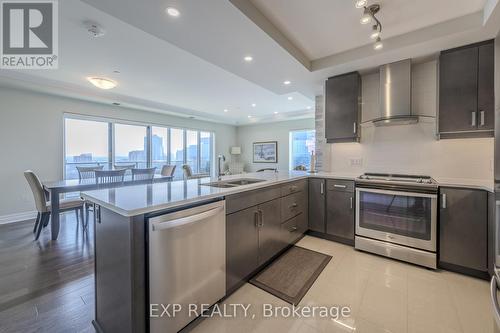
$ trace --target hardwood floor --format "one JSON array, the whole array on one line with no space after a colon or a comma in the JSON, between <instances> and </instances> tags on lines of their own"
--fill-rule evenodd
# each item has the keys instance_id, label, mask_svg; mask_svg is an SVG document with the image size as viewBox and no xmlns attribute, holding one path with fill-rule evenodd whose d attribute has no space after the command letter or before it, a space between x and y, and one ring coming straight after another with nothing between
<instances>
[{"instance_id":1,"label":"hardwood floor","mask_svg":"<svg viewBox=\"0 0 500 333\"><path fill-rule=\"evenodd\" d=\"M61 227L58 241L51 241L50 225L43 230L39 240L34 242L33 226L35 221L28 221L4 225L0 225L0 332L95 332L91 323L94 316L94 280L93 225L89 222L89 232L83 233L81 225L77 225L74 212L70 212L61 215Z\"/></svg>"}]
</instances>

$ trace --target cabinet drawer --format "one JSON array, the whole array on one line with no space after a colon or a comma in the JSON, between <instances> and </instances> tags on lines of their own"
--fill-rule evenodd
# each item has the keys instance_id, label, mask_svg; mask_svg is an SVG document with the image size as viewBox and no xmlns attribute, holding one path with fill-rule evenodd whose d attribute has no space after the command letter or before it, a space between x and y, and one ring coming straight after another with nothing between
<instances>
[{"instance_id":1,"label":"cabinet drawer","mask_svg":"<svg viewBox=\"0 0 500 333\"><path fill-rule=\"evenodd\" d=\"M297 215L301 213L307 212L307 205L306 192L300 192L281 198L281 221L284 222Z\"/></svg>"},{"instance_id":2,"label":"cabinet drawer","mask_svg":"<svg viewBox=\"0 0 500 333\"><path fill-rule=\"evenodd\" d=\"M307 229L307 221L304 214L300 214L286 222L281 225L281 232L285 246L290 244L294 242L304 234Z\"/></svg>"},{"instance_id":3,"label":"cabinet drawer","mask_svg":"<svg viewBox=\"0 0 500 333\"><path fill-rule=\"evenodd\" d=\"M230 214L250 207L255 206L260 204L281 197L281 190L280 186L275 186L273 187L239 193L232 195L226 196L226 214Z\"/></svg>"},{"instance_id":4,"label":"cabinet drawer","mask_svg":"<svg viewBox=\"0 0 500 333\"><path fill-rule=\"evenodd\" d=\"M295 193L305 191L307 190L307 180L298 180L300 181L296 181L288 183L284 185L282 185L281 190L281 195L284 196Z\"/></svg>"},{"instance_id":5,"label":"cabinet drawer","mask_svg":"<svg viewBox=\"0 0 500 333\"><path fill-rule=\"evenodd\" d=\"M354 181L344 180L327 180L327 190L339 191L346 192L354 192Z\"/></svg>"}]
</instances>

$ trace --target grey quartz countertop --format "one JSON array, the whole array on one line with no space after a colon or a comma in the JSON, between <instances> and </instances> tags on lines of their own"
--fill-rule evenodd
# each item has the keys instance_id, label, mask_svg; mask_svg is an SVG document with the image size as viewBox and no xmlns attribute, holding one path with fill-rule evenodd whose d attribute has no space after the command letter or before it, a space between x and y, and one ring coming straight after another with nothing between
<instances>
[{"instance_id":1,"label":"grey quartz countertop","mask_svg":"<svg viewBox=\"0 0 500 333\"><path fill-rule=\"evenodd\" d=\"M272 172L250 173L239 175L223 177L223 180L239 179L243 178L262 179L263 181L258 183L230 188L221 188L201 185L217 179L205 178L161 183L147 184L81 192L81 196L86 200L96 203L121 215L129 217L163 210L200 202L219 197L287 182L294 180L304 179L309 177L309 173L296 171L284 172Z\"/></svg>"},{"instance_id":2,"label":"grey quartz countertop","mask_svg":"<svg viewBox=\"0 0 500 333\"><path fill-rule=\"evenodd\" d=\"M223 180L239 179L243 178L262 179L262 182L230 188L220 188L203 185L216 179L205 178L181 181L138 185L82 192L82 197L86 200L96 203L117 213L129 217L200 202L237 193L306 178L321 178L355 180L356 175L325 172L319 172L314 174L298 171L282 171L274 172L250 173L223 177ZM447 186L479 189L492 192L494 189L493 182L479 180L457 179L442 179L436 179L440 186Z\"/></svg>"},{"instance_id":3,"label":"grey quartz countertop","mask_svg":"<svg viewBox=\"0 0 500 333\"><path fill-rule=\"evenodd\" d=\"M490 192L494 192L494 182L492 179L491 181L478 179L473 179L451 178L435 178L439 185L439 186L456 187L483 190Z\"/></svg>"}]
</instances>

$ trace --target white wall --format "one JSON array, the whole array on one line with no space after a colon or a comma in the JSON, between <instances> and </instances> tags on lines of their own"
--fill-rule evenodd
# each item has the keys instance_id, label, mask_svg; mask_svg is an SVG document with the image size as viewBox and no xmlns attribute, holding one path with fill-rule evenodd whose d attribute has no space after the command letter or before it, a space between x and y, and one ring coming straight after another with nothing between
<instances>
[{"instance_id":1,"label":"white wall","mask_svg":"<svg viewBox=\"0 0 500 333\"><path fill-rule=\"evenodd\" d=\"M260 123L255 125L241 126L237 128L237 140L242 150L242 154L239 160L245 163L245 171L255 171L262 168L277 168L280 170L289 170L289 132L293 130L311 129L315 129L314 118L268 123ZM263 141L278 141L278 163L253 163L253 142L261 142Z\"/></svg>"},{"instance_id":2,"label":"white wall","mask_svg":"<svg viewBox=\"0 0 500 333\"><path fill-rule=\"evenodd\" d=\"M34 211L34 205L32 195L22 173L25 169L31 169L37 173L42 180L57 180L63 178L63 113L70 113L135 121L165 125L169 125L211 131L215 132L216 148L216 154L222 153L228 155L230 146L236 145L236 127L227 125L219 124L124 108L110 106L7 88L0 88L0 183L3 189L0 195L0 222L14 218L8 215Z\"/></svg>"},{"instance_id":3,"label":"white wall","mask_svg":"<svg viewBox=\"0 0 500 333\"><path fill-rule=\"evenodd\" d=\"M437 63L433 61L413 67L412 108L416 114L428 116L418 124L376 128L370 123L363 123L360 143L330 144L331 160L330 171L339 173L360 174L364 172L403 173L429 175L439 179L459 179L493 181L493 138L477 139L436 140L437 84ZM370 119L378 107L378 75L373 75L362 76L363 87L362 108L363 120ZM362 160L362 165L356 165L357 160Z\"/></svg>"}]
</instances>

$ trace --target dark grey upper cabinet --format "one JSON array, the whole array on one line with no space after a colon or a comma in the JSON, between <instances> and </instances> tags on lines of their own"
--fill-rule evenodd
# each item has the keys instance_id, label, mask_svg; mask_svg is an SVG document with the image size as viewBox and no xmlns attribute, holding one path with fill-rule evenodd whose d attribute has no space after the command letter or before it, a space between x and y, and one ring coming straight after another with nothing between
<instances>
[{"instance_id":1,"label":"dark grey upper cabinet","mask_svg":"<svg viewBox=\"0 0 500 333\"><path fill-rule=\"evenodd\" d=\"M478 128L482 130L494 130L494 118L495 110L494 103L495 105L494 94L494 43L479 46L479 54L478 97Z\"/></svg>"},{"instance_id":2,"label":"dark grey upper cabinet","mask_svg":"<svg viewBox=\"0 0 500 333\"><path fill-rule=\"evenodd\" d=\"M440 212L439 261L441 266L447 268L445 264L448 264L478 271L486 272L488 267L487 262L487 239L488 217L488 201L487 192L479 190L464 189L456 188L441 188Z\"/></svg>"},{"instance_id":3,"label":"dark grey upper cabinet","mask_svg":"<svg viewBox=\"0 0 500 333\"><path fill-rule=\"evenodd\" d=\"M259 238L257 224L258 224L259 214L257 207L252 207L226 216L226 290L230 291L234 288L258 267L259 247Z\"/></svg>"},{"instance_id":4,"label":"dark grey upper cabinet","mask_svg":"<svg viewBox=\"0 0 500 333\"><path fill-rule=\"evenodd\" d=\"M328 143L343 142L355 142L359 141L359 124L361 112L360 104L361 98L361 76L356 72L346 74L330 78L326 82L325 95L325 132L326 138Z\"/></svg>"},{"instance_id":5,"label":"dark grey upper cabinet","mask_svg":"<svg viewBox=\"0 0 500 333\"><path fill-rule=\"evenodd\" d=\"M325 233L326 229L325 224L325 200L326 188L325 179L311 178L309 181L309 230L317 232Z\"/></svg>"},{"instance_id":6,"label":"dark grey upper cabinet","mask_svg":"<svg viewBox=\"0 0 500 333\"><path fill-rule=\"evenodd\" d=\"M491 41L442 52L440 56L439 74L439 132L440 138L486 137L493 135L494 119L494 47Z\"/></svg>"},{"instance_id":7,"label":"dark grey upper cabinet","mask_svg":"<svg viewBox=\"0 0 500 333\"><path fill-rule=\"evenodd\" d=\"M336 240L350 245L354 245L354 209L355 202L354 193L346 181L341 181L337 183L335 180L328 180L328 190L326 196L326 233L331 236L333 236ZM354 184L352 184L353 189Z\"/></svg>"}]
</instances>

